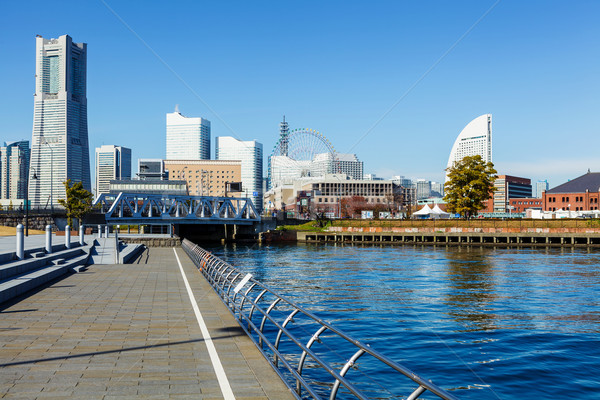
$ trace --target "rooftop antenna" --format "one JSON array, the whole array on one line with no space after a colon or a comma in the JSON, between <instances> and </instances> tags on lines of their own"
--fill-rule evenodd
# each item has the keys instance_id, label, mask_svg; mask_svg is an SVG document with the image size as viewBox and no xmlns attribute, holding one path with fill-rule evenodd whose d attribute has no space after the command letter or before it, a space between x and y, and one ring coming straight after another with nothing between
<instances>
[{"instance_id":1,"label":"rooftop antenna","mask_svg":"<svg viewBox=\"0 0 600 400\"><path fill-rule=\"evenodd\" d=\"M175 107L175 112L180 114L179 107L179 106L177 103Z\"/></svg>"},{"instance_id":2,"label":"rooftop antenna","mask_svg":"<svg viewBox=\"0 0 600 400\"><path fill-rule=\"evenodd\" d=\"M285 120L285 115L283 116L283 120L284 121L279 124L280 132L281 150L281 154L279 155L287 156L288 154L288 139L289 129L288 124Z\"/></svg>"}]
</instances>

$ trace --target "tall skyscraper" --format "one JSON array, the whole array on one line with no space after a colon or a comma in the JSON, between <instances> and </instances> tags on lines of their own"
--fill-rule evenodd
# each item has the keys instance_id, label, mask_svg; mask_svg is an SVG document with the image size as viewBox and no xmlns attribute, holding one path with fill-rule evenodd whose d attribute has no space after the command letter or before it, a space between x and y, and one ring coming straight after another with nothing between
<instances>
[{"instance_id":1,"label":"tall skyscraper","mask_svg":"<svg viewBox=\"0 0 600 400\"><path fill-rule=\"evenodd\" d=\"M461 160L466 156L480 155L484 162L492 162L492 114L484 114L471 121L461 132L457 138L452 148L448 161L447 168L451 167L454 163Z\"/></svg>"},{"instance_id":2,"label":"tall skyscraper","mask_svg":"<svg viewBox=\"0 0 600 400\"><path fill-rule=\"evenodd\" d=\"M243 196L251 199L258 212L262 211L263 195L263 187L262 183L263 179L263 145L255 140L249 141L241 141L232 137L225 136L216 138L216 160L241 160L241 176Z\"/></svg>"},{"instance_id":3,"label":"tall skyscraper","mask_svg":"<svg viewBox=\"0 0 600 400\"><path fill-rule=\"evenodd\" d=\"M57 39L45 39L38 35L36 39L36 77L32 142L29 176L29 198L33 207L58 207L58 199L66 197L63 182L70 178L74 182L82 182L86 190L91 190L87 120L86 80L87 58L87 43L74 43L68 35L61 36Z\"/></svg>"},{"instance_id":4,"label":"tall skyscraper","mask_svg":"<svg viewBox=\"0 0 600 400\"><path fill-rule=\"evenodd\" d=\"M26 197L30 155L29 141L19 141L7 145L6 143L0 149L0 198L5 199L25 199Z\"/></svg>"},{"instance_id":5,"label":"tall skyscraper","mask_svg":"<svg viewBox=\"0 0 600 400\"><path fill-rule=\"evenodd\" d=\"M177 109L175 112L166 114L166 159L173 160L206 160L210 159L210 142L211 128L210 121L202 118L188 118L184 116Z\"/></svg>"},{"instance_id":6,"label":"tall skyscraper","mask_svg":"<svg viewBox=\"0 0 600 400\"><path fill-rule=\"evenodd\" d=\"M101 193L110 193L110 180L116 180L131 179L131 149L119 146L109 145L104 145L95 149L96 169L95 196L98 197Z\"/></svg>"}]
</instances>

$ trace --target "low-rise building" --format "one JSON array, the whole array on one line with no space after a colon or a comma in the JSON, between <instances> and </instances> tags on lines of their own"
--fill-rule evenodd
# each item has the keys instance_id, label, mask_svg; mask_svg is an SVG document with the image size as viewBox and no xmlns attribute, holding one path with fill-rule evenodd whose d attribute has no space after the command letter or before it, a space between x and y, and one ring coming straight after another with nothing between
<instances>
[{"instance_id":1,"label":"low-rise building","mask_svg":"<svg viewBox=\"0 0 600 400\"><path fill-rule=\"evenodd\" d=\"M600 195L600 173L593 173L588 171L588 173L544 192L542 196L543 211L556 211L560 210L569 211L589 211L598 210Z\"/></svg>"},{"instance_id":2,"label":"low-rise building","mask_svg":"<svg viewBox=\"0 0 600 400\"><path fill-rule=\"evenodd\" d=\"M182 180L187 182L188 190L190 195L207 196L217 196L240 197L241 192L229 192L229 184L235 182L241 182L241 166L242 162L238 160L164 160L165 169L168 174L169 180Z\"/></svg>"},{"instance_id":3,"label":"low-rise building","mask_svg":"<svg viewBox=\"0 0 600 400\"><path fill-rule=\"evenodd\" d=\"M395 191L395 185L389 180L362 180L350 179L346 174L329 174L322 177L309 177L296 179L291 183L273 188L265 194L264 208L268 212L279 210L285 210L294 216L299 216L316 212L325 212L329 217L339 218L341 214L341 199L361 198L367 206L373 206L396 207L403 202L398 200L396 195L402 193Z\"/></svg>"},{"instance_id":4,"label":"low-rise building","mask_svg":"<svg viewBox=\"0 0 600 400\"><path fill-rule=\"evenodd\" d=\"M508 211L510 213L525 213L529 209L533 209L542 210L542 198L514 198L509 200L509 204Z\"/></svg>"},{"instance_id":5,"label":"low-rise building","mask_svg":"<svg viewBox=\"0 0 600 400\"><path fill-rule=\"evenodd\" d=\"M140 180L164 180L168 179L167 173L165 172L164 161L161 159L138 159L138 171L137 175Z\"/></svg>"}]
</instances>

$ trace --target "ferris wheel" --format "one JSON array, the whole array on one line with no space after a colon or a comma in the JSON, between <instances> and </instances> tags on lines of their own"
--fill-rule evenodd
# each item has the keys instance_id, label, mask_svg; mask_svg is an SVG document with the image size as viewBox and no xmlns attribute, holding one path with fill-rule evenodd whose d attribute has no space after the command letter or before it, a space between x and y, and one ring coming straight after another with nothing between
<instances>
[{"instance_id":1,"label":"ferris wheel","mask_svg":"<svg viewBox=\"0 0 600 400\"><path fill-rule=\"evenodd\" d=\"M327 138L319 132L313 129L301 128L288 131L285 121L285 128L281 130L280 138L274 147L268 161L268 170L269 186L272 187L278 186L285 182L295 178L309 176L320 176L337 170L333 165L337 165L337 154L334 148Z\"/></svg>"}]
</instances>

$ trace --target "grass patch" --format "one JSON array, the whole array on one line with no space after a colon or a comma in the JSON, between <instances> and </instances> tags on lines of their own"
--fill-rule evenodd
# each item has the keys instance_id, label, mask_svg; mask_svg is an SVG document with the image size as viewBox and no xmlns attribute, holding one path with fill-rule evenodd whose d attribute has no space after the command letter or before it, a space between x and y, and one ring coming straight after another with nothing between
<instances>
[{"instance_id":1,"label":"grass patch","mask_svg":"<svg viewBox=\"0 0 600 400\"><path fill-rule=\"evenodd\" d=\"M310 221L300 225L284 225L277 227L277 230L286 231L301 231L320 232L325 231L328 227L332 226L332 222L330 221L327 222L324 227L319 227L319 223L316 221Z\"/></svg>"},{"instance_id":2,"label":"grass patch","mask_svg":"<svg viewBox=\"0 0 600 400\"><path fill-rule=\"evenodd\" d=\"M15 236L16 234L16 227L14 227L0 226L0 236ZM30 229L29 230L29 234L32 235L41 234L45 234L45 231Z\"/></svg>"}]
</instances>

